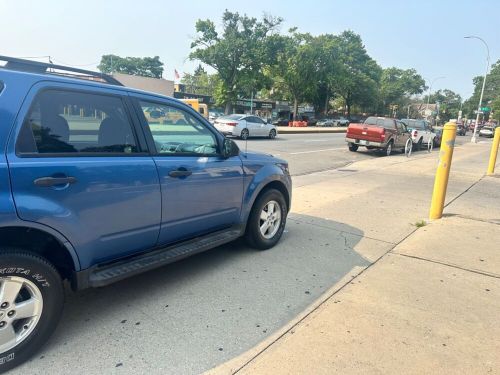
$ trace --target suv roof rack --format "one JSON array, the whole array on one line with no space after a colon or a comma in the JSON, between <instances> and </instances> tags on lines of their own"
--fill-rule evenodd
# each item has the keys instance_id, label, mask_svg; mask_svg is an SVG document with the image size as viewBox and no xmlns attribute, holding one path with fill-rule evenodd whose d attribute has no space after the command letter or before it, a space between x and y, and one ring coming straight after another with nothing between
<instances>
[{"instance_id":1,"label":"suv roof rack","mask_svg":"<svg viewBox=\"0 0 500 375\"><path fill-rule=\"evenodd\" d=\"M3 67L4 69L43 74L50 74L100 82L120 86L124 86L120 82L113 77L107 74L86 70L49 63L46 63L23 59L4 56L0 56L0 61L5 61L6 63Z\"/></svg>"}]
</instances>

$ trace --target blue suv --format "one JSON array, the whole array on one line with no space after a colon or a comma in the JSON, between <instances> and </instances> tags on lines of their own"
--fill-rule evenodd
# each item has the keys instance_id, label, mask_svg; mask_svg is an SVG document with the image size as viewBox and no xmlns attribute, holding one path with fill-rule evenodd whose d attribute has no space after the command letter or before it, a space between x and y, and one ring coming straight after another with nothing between
<instances>
[{"instance_id":1,"label":"blue suv","mask_svg":"<svg viewBox=\"0 0 500 375\"><path fill-rule=\"evenodd\" d=\"M243 236L253 248L264 250L276 245L283 233L291 199L291 181L287 162L268 155L240 151L233 141L225 138L208 122L190 107L174 99L124 87L111 76L83 70L0 56L0 127L0 372L6 371L27 359L46 341L57 326L63 307L63 281L68 280L74 290L103 286L229 242Z\"/></svg>"}]
</instances>

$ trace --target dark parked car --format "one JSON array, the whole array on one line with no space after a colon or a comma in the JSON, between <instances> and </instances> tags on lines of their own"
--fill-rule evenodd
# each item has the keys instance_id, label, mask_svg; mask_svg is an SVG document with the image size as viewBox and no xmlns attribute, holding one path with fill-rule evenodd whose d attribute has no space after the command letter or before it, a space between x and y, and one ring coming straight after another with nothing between
<instances>
[{"instance_id":1,"label":"dark parked car","mask_svg":"<svg viewBox=\"0 0 500 375\"><path fill-rule=\"evenodd\" d=\"M467 134L467 127L462 123L457 123L457 135L464 136Z\"/></svg>"},{"instance_id":2,"label":"dark parked car","mask_svg":"<svg viewBox=\"0 0 500 375\"><path fill-rule=\"evenodd\" d=\"M47 341L60 320L64 299L63 280L68 280L74 290L104 286L243 237L254 248L263 250L273 247L279 240L284 230L291 199L291 181L287 162L269 155L249 152L242 156L235 142L225 138L204 118L189 106L175 99L124 87L112 77L99 73L0 56L0 61L7 62L0 69L0 372L4 372L26 360Z\"/></svg>"},{"instance_id":3,"label":"dark parked car","mask_svg":"<svg viewBox=\"0 0 500 375\"><path fill-rule=\"evenodd\" d=\"M288 126L290 120L286 118L279 118L272 121L272 124L276 126Z\"/></svg>"}]
</instances>

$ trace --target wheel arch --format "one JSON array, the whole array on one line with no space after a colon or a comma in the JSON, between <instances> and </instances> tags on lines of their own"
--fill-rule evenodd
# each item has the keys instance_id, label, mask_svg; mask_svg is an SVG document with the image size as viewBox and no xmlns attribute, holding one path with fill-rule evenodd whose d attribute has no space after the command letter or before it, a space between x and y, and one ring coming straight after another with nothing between
<instances>
[{"instance_id":1,"label":"wheel arch","mask_svg":"<svg viewBox=\"0 0 500 375\"><path fill-rule=\"evenodd\" d=\"M58 233L47 228L43 227L24 225L12 225L10 226L0 227L0 246L6 248L19 248L37 255L41 256L49 261L60 273L62 278L70 280L74 272L80 270L80 263L75 251L71 244L62 236Z\"/></svg>"}]
</instances>

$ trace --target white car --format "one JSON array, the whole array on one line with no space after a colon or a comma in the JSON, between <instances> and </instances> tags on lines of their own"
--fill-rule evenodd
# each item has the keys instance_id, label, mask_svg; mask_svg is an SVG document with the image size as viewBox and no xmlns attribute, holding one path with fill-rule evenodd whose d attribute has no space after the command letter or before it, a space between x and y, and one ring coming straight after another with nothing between
<instances>
[{"instance_id":1,"label":"white car","mask_svg":"<svg viewBox=\"0 0 500 375\"><path fill-rule=\"evenodd\" d=\"M267 137L274 139L277 135L277 128L272 124L267 123L266 121L254 115L236 114L223 116L216 119L214 125L218 131L225 135L229 135L245 139L256 136Z\"/></svg>"},{"instance_id":2,"label":"white car","mask_svg":"<svg viewBox=\"0 0 500 375\"><path fill-rule=\"evenodd\" d=\"M482 128L481 129L479 132L479 136L489 137L493 137L494 135L495 129L494 127L486 126Z\"/></svg>"},{"instance_id":3,"label":"white car","mask_svg":"<svg viewBox=\"0 0 500 375\"><path fill-rule=\"evenodd\" d=\"M422 146L426 148L430 141L431 146L434 142L434 138L436 135L432 130L430 123L424 120L416 119L402 119L401 121L405 123L410 133L411 138L416 150L421 150Z\"/></svg>"}]
</instances>

